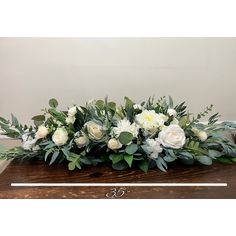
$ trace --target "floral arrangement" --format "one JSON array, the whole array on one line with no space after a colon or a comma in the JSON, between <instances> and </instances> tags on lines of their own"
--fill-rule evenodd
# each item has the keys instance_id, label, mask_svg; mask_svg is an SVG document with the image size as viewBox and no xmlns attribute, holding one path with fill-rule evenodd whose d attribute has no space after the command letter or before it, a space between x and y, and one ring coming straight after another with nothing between
<instances>
[{"instance_id":1,"label":"floral arrangement","mask_svg":"<svg viewBox=\"0 0 236 236\"><path fill-rule=\"evenodd\" d=\"M232 163L236 162L236 145L223 135L223 131L236 128L236 124L231 122L218 122L219 113L214 114L209 118L207 123L201 123L200 119L207 116L212 109L212 105L208 107L202 112L195 117L186 111L185 103L174 105L172 98L162 97L155 102L154 98L149 98L148 101L137 104L125 96L125 102L124 106L118 106L106 98L105 100L94 100L87 102L85 106L72 106L66 111L58 111L58 102L54 99L49 100L49 109L44 109L42 115L33 116L34 126L21 125L13 114L11 122L0 117L0 129L5 135L22 140L22 146L11 149L0 148L0 159L9 159L13 158L28 159L32 158L37 159L42 159L50 165L54 163L59 163L67 161L69 170L80 169L86 165L97 165L102 162L110 164L114 169L121 170L133 167L138 167L145 172L152 168L157 167L163 171L167 171L167 162L179 161L188 165L199 162L205 165L211 165L214 161L218 161L226 163Z\"/></svg>"}]
</instances>

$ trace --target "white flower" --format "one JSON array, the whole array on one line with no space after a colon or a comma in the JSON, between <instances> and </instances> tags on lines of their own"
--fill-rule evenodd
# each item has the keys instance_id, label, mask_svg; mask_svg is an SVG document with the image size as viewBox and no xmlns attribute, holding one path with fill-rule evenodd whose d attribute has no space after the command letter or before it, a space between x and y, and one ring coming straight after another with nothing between
<instances>
[{"instance_id":1,"label":"white flower","mask_svg":"<svg viewBox=\"0 0 236 236\"><path fill-rule=\"evenodd\" d=\"M198 134L198 138L202 141L206 141L208 137L207 133L204 131L200 131Z\"/></svg>"},{"instance_id":2,"label":"white flower","mask_svg":"<svg viewBox=\"0 0 236 236\"><path fill-rule=\"evenodd\" d=\"M168 115L171 116L176 117L177 115L177 113L175 109L172 109L170 107L167 111Z\"/></svg>"},{"instance_id":3,"label":"white flower","mask_svg":"<svg viewBox=\"0 0 236 236\"><path fill-rule=\"evenodd\" d=\"M112 133L114 133L115 137L119 137L120 133L124 132L128 132L132 134L134 138L138 136L139 128L135 123L131 124L131 122L125 118L121 120L117 122L117 127L115 127L112 129Z\"/></svg>"},{"instance_id":4,"label":"white flower","mask_svg":"<svg viewBox=\"0 0 236 236\"><path fill-rule=\"evenodd\" d=\"M100 140L103 136L104 135L103 131L103 127L95 122L94 121L90 121L85 124L85 125L87 129L89 136L91 139Z\"/></svg>"},{"instance_id":5,"label":"white flower","mask_svg":"<svg viewBox=\"0 0 236 236\"><path fill-rule=\"evenodd\" d=\"M134 104L133 107L135 110L142 110L142 105L140 104Z\"/></svg>"},{"instance_id":6,"label":"white flower","mask_svg":"<svg viewBox=\"0 0 236 236\"><path fill-rule=\"evenodd\" d=\"M57 128L52 137L53 142L58 146L62 146L62 145L66 144L66 143L68 140L68 134L65 128Z\"/></svg>"},{"instance_id":7,"label":"white flower","mask_svg":"<svg viewBox=\"0 0 236 236\"><path fill-rule=\"evenodd\" d=\"M81 136L79 137L74 140L76 144L79 148L81 148L85 146L89 143L89 139L85 136Z\"/></svg>"},{"instance_id":8,"label":"white flower","mask_svg":"<svg viewBox=\"0 0 236 236\"><path fill-rule=\"evenodd\" d=\"M135 119L139 126L145 130L144 134L154 134L156 133L158 128L164 125L164 124L168 119L168 117L161 113L157 114L154 110L144 110L143 112L137 115L136 115Z\"/></svg>"},{"instance_id":9,"label":"white flower","mask_svg":"<svg viewBox=\"0 0 236 236\"><path fill-rule=\"evenodd\" d=\"M160 141L158 138L154 138L156 139L148 139L146 140L146 144L142 146L142 147L146 153L147 153L150 158L154 159L158 158L159 153L161 153L163 149L162 149Z\"/></svg>"},{"instance_id":10,"label":"white flower","mask_svg":"<svg viewBox=\"0 0 236 236\"><path fill-rule=\"evenodd\" d=\"M202 140L202 142L207 140L208 136L206 132L205 131L201 131L194 127L193 126L192 130L194 134L198 137L201 142Z\"/></svg>"},{"instance_id":11,"label":"white flower","mask_svg":"<svg viewBox=\"0 0 236 236\"><path fill-rule=\"evenodd\" d=\"M186 138L185 135L184 131L180 126L176 125L169 125L169 126L163 129L159 134L159 138L162 145L166 147L177 149L182 148L185 143Z\"/></svg>"},{"instance_id":12,"label":"white flower","mask_svg":"<svg viewBox=\"0 0 236 236\"><path fill-rule=\"evenodd\" d=\"M122 147L122 145L117 139L113 138L109 140L108 143L108 148L112 150L116 150Z\"/></svg>"},{"instance_id":13,"label":"white flower","mask_svg":"<svg viewBox=\"0 0 236 236\"><path fill-rule=\"evenodd\" d=\"M76 119L74 116L68 116L66 119L66 123L69 124L74 124L74 123Z\"/></svg>"},{"instance_id":14,"label":"white flower","mask_svg":"<svg viewBox=\"0 0 236 236\"><path fill-rule=\"evenodd\" d=\"M68 111L68 116L71 116L72 117L76 115L77 111L77 107L75 106L71 107Z\"/></svg>"},{"instance_id":15,"label":"white flower","mask_svg":"<svg viewBox=\"0 0 236 236\"><path fill-rule=\"evenodd\" d=\"M32 149L35 145L35 144L37 141L37 139L34 139L31 135L30 133L26 133L22 135L22 140L23 140L22 144L22 148L25 150L32 150Z\"/></svg>"},{"instance_id":16,"label":"white flower","mask_svg":"<svg viewBox=\"0 0 236 236\"><path fill-rule=\"evenodd\" d=\"M39 126L37 131L35 135L35 138L38 139L42 139L46 137L49 133L49 132L48 128L43 125Z\"/></svg>"}]
</instances>

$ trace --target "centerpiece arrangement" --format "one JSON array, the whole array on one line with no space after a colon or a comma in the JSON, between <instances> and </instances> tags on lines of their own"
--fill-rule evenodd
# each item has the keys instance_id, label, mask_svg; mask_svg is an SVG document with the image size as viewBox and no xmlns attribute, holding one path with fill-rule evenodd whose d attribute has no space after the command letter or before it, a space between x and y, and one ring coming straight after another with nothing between
<instances>
[{"instance_id":1,"label":"centerpiece arrangement","mask_svg":"<svg viewBox=\"0 0 236 236\"><path fill-rule=\"evenodd\" d=\"M86 165L97 165L103 162L110 164L114 169L121 170L128 168L138 167L145 172L152 168L158 167L161 171L167 171L167 163L177 161L189 165L199 162L205 165L211 165L214 161L218 161L226 163L232 163L236 162L236 145L224 136L223 131L236 128L236 124L231 122L217 122L219 117L218 113L211 116L206 123L200 123L201 118L206 117L212 109L212 104L195 117L186 111L185 103L174 105L172 98L161 97L157 102L153 97L144 102L137 104L125 96L125 102L124 106L118 106L106 98L105 100L94 100L87 102L85 106L72 106L66 111L59 111L56 99L49 100L49 109L44 109L42 115L33 116L34 126L21 125L13 114L11 122L0 117L0 129L7 137L22 139L22 146L11 149L6 149L0 146L0 159L10 159L14 158L25 159L42 159L50 165L54 163L59 163L67 161L69 170L80 169Z\"/></svg>"}]
</instances>

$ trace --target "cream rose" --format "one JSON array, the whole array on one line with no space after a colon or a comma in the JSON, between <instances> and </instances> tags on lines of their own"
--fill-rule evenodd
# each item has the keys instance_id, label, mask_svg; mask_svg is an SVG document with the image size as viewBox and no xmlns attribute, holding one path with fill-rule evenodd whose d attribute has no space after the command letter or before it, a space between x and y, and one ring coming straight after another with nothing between
<instances>
[{"instance_id":1,"label":"cream rose","mask_svg":"<svg viewBox=\"0 0 236 236\"><path fill-rule=\"evenodd\" d=\"M175 109L172 109L170 107L167 111L168 115L171 116L176 117L177 115L177 113Z\"/></svg>"},{"instance_id":2,"label":"cream rose","mask_svg":"<svg viewBox=\"0 0 236 236\"><path fill-rule=\"evenodd\" d=\"M85 136L81 136L79 137L74 140L76 144L79 148L81 148L85 146L89 143L89 139Z\"/></svg>"},{"instance_id":3,"label":"cream rose","mask_svg":"<svg viewBox=\"0 0 236 236\"><path fill-rule=\"evenodd\" d=\"M170 125L165 128L159 133L159 139L161 143L164 147L167 147L177 149L182 148L185 143L186 138L185 135L184 131L180 126L176 125Z\"/></svg>"},{"instance_id":4,"label":"cream rose","mask_svg":"<svg viewBox=\"0 0 236 236\"><path fill-rule=\"evenodd\" d=\"M90 121L85 124L85 125L87 128L88 133L90 138L96 140L100 140L103 136L103 127L100 125L92 121Z\"/></svg>"},{"instance_id":5,"label":"cream rose","mask_svg":"<svg viewBox=\"0 0 236 236\"><path fill-rule=\"evenodd\" d=\"M208 137L207 133L205 131L201 131L196 128L192 128L193 133L198 137L200 141L205 141Z\"/></svg>"},{"instance_id":6,"label":"cream rose","mask_svg":"<svg viewBox=\"0 0 236 236\"><path fill-rule=\"evenodd\" d=\"M206 141L208 137L207 133L204 131L199 131L198 135L197 135L200 140L202 141Z\"/></svg>"},{"instance_id":7,"label":"cream rose","mask_svg":"<svg viewBox=\"0 0 236 236\"><path fill-rule=\"evenodd\" d=\"M71 116L72 117L76 115L77 111L77 107L75 106L71 107L68 111L68 116Z\"/></svg>"},{"instance_id":8,"label":"cream rose","mask_svg":"<svg viewBox=\"0 0 236 236\"><path fill-rule=\"evenodd\" d=\"M109 140L108 143L108 148L112 150L116 150L122 147L122 145L117 139L113 138Z\"/></svg>"},{"instance_id":9,"label":"cream rose","mask_svg":"<svg viewBox=\"0 0 236 236\"><path fill-rule=\"evenodd\" d=\"M68 134L65 128L57 128L57 129L54 133L52 137L53 142L58 146L62 146L62 145L66 144L66 143L68 140Z\"/></svg>"},{"instance_id":10,"label":"cream rose","mask_svg":"<svg viewBox=\"0 0 236 236\"><path fill-rule=\"evenodd\" d=\"M74 124L74 123L76 119L74 116L68 116L66 119L66 123L69 124Z\"/></svg>"},{"instance_id":11,"label":"cream rose","mask_svg":"<svg viewBox=\"0 0 236 236\"><path fill-rule=\"evenodd\" d=\"M49 133L49 132L48 128L43 125L39 126L37 131L35 135L35 138L38 139L42 139L46 137Z\"/></svg>"}]
</instances>

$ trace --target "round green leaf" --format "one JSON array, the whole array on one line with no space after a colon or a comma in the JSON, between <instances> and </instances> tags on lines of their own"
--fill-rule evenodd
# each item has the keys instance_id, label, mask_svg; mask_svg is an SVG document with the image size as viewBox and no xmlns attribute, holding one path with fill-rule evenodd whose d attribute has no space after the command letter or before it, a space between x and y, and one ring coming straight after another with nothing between
<instances>
[{"instance_id":1,"label":"round green leaf","mask_svg":"<svg viewBox=\"0 0 236 236\"><path fill-rule=\"evenodd\" d=\"M49 100L49 106L53 108L56 108L58 105L58 103L56 99L54 98L53 98Z\"/></svg>"},{"instance_id":2,"label":"round green leaf","mask_svg":"<svg viewBox=\"0 0 236 236\"><path fill-rule=\"evenodd\" d=\"M127 132L123 132L121 133L120 133L119 137L119 141L123 144L125 145L131 142L133 138L133 135L131 133Z\"/></svg>"},{"instance_id":3,"label":"round green leaf","mask_svg":"<svg viewBox=\"0 0 236 236\"><path fill-rule=\"evenodd\" d=\"M125 150L127 154L132 155L138 150L138 145L136 144L131 144L127 146Z\"/></svg>"}]
</instances>

